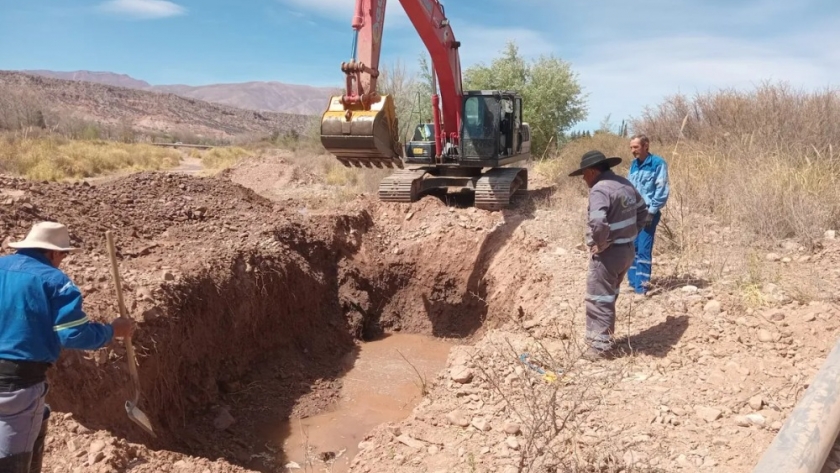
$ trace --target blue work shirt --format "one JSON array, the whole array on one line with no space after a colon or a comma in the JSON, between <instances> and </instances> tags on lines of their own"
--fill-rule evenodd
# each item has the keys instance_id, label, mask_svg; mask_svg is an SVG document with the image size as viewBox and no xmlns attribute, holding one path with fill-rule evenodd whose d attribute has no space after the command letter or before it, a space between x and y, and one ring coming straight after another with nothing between
<instances>
[{"instance_id":1,"label":"blue work shirt","mask_svg":"<svg viewBox=\"0 0 840 473\"><path fill-rule=\"evenodd\" d=\"M670 189L667 165L666 161L661 157L650 153L641 164L638 159L633 159L628 176L628 178L644 199L648 206L648 213L655 214L660 211L665 205L669 197Z\"/></svg>"},{"instance_id":2,"label":"blue work shirt","mask_svg":"<svg viewBox=\"0 0 840 473\"><path fill-rule=\"evenodd\" d=\"M113 328L109 325L91 322L82 309L83 298L79 289L63 272L51 265L46 257L36 250L19 250L16 254L0 257L0 359L54 363L58 358L61 348L89 350L97 349L108 343L113 338Z\"/></svg>"}]
</instances>

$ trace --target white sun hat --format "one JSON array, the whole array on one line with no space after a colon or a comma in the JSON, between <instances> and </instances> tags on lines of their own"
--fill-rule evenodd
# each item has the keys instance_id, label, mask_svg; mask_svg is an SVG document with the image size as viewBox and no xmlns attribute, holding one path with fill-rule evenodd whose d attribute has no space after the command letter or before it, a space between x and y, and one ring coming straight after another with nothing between
<instances>
[{"instance_id":1,"label":"white sun hat","mask_svg":"<svg viewBox=\"0 0 840 473\"><path fill-rule=\"evenodd\" d=\"M55 222L39 222L34 224L32 228L24 240L8 244L9 247L17 249L40 249L67 252L78 252L82 249L70 247L70 237L67 228L62 224Z\"/></svg>"}]
</instances>

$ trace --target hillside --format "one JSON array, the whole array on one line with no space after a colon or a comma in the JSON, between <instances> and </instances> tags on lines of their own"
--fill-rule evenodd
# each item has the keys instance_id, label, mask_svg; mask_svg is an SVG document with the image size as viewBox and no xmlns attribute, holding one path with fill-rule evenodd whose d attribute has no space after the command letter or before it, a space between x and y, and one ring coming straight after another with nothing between
<instances>
[{"instance_id":1,"label":"hillside","mask_svg":"<svg viewBox=\"0 0 840 473\"><path fill-rule=\"evenodd\" d=\"M153 88L148 82L136 79L124 74L120 74L109 72L81 71L71 71L65 72L61 71L39 70L25 70L19 72L57 79L83 81L115 86L146 90Z\"/></svg>"},{"instance_id":2,"label":"hillside","mask_svg":"<svg viewBox=\"0 0 840 473\"><path fill-rule=\"evenodd\" d=\"M246 134L262 134L303 132L311 118L304 115L254 111L183 97L168 93L160 93L96 83L48 78L10 71L0 71L0 102L17 99L17 105L3 107L7 114L14 112L25 114L33 110L20 110L22 103L43 113L48 126L54 126L68 116L105 125L130 127L138 131L153 133L189 133L203 137L224 138Z\"/></svg>"},{"instance_id":3,"label":"hillside","mask_svg":"<svg viewBox=\"0 0 840 473\"><path fill-rule=\"evenodd\" d=\"M58 79L82 81L156 92L172 93L186 97L241 108L264 111L310 115L317 115L322 113L327 105L329 96L335 91L330 88L314 87L305 85L289 84L274 81L266 82L257 82L214 84L199 86L193 86L180 84L164 85L152 85L145 81L136 79L124 74L108 72L74 71L25 70L20 72Z\"/></svg>"}]
</instances>

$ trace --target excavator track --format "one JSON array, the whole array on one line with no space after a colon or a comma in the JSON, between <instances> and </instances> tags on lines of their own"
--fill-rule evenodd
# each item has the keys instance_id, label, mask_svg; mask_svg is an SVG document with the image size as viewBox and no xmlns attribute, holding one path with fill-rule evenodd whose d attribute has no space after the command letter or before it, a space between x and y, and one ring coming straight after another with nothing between
<instances>
[{"instance_id":1,"label":"excavator track","mask_svg":"<svg viewBox=\"0 0 840 473\"><path fill-rule=\"evenodd\" d=\"M475 191L475 207L481 209L494 211L509 207L512 197L516 195L523 195L527 190L527 169L511 167L513 168L494 168L483 174L477 181Z\"/></svg>"},{"instance_id":2,"label":"excavator track","mask_svg":"<svg viewBox=\"0 0 840 473\"><path fill-rule=\"evenodd\" d=\"M420 187L420 181L428 171L428 168L409 168L396 171L382 180L379 185L378 194L379 200L383 202L412 203L417 199Z\"/></svg>"}]
</instances>

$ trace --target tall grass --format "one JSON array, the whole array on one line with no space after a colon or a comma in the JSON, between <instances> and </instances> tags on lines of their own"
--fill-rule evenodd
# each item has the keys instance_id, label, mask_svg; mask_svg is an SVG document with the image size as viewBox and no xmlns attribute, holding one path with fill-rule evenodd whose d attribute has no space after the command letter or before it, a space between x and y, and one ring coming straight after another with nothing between
<instances>
[{"instance_id":1,"label":"tall grass","mask_svg":"<svg viewBox=\"0 0 840 473\"><path fill-rule=\"evenodd\" d=\"M683 139L704 143L729 154L735 159L744 159L734 153L746 151L755 151L783 153L797 157L832 154L840 141L840 91L829 89L818 91L797 91L785 83L762 85L751 91L724 90L695 95L692 99L682 94L671 96L655 107L646 109L639 119L633 121L632 129L646 133L661 144L673 144L680 136L681 122L687 117L686 127L681 131Z\"/></svg>"},{"instance_id":2,"label":"tall grass","mask_svg":"<svg viewBox=\"0 0 840 473\"><path fill-rule=\"evenodd\" d=\"M747 230L760 239L797 238L809 244L820 238L825 230L835 228L840 222L840 160L837 154L840 136L840 92L828 89L814 92L797 91L784 83L762 85L751 91L741 92L729 90L700 94L691 99L681 95L670 97L655 109L649 109L633 125L634 130L647 133L663 145L661 149L666 150L679 139L683 140L678 151L670 157L676 190L692 210L710 213L730 224Z\"/></svg>"},{"instance_id":3,"label":"tall grass","mask_svg":"<svg viewBox=\"0 0 840 473\"><path fill-rule=\"evenodd\" d=\"M118 171L130 170L159 170L175 166L180 162L181 154L175 150L156 147L151 145L94 140L70 140L58 137L27 138L14 134L0 136L0 172L19 175L36 180L57 180L92 177Z\"/></svg>"},{"instance_id":4,"label":"tall grass","mask_svg":"<svg viewBox=\"0 0 840 473\"><path fill-rule=\"evenodd\" d=\"M238 147L225 147L221 148L215 148L205 151L192 152L191 155L199 157L206 168L213 170L220 170L232 166L245 157L252 155L251 151Z\"/></svg>"},{"instance_id":5,"label":"tall grass","mask_svg":"<svg viewBox=\"0 0 840 473\"><path fill-rule=\"evenodd\" d=\"M560 148L554 155L540 160L535 163L535 171L562 186L570 185L584 193L586 188L579 185L580 178L569 178L568 174L579 167L581 156L589 150L600 150L607 156L617 156L622 157L622 163L614 169L621 174L626 174L632 156L629 152L629 144L627 139L611 133L597 133L590 137L582 137L571 141Z\"/></svg>"},{"instance_id":6,"label":"tall grass","mask_svg":"<svg viewBox=\"0 0 840 473\"><path fill-rule=\"evenodd\" d=\"M704 215L722 224L745 230L751 240L769 242L792 237L810 245L820 239L825 231L840 226L840 92L832 90L809 92L795 91L785 84L765 84L752 91L742 92L727 90L696 95L692 99L682 95L671 96L658 106L647 110L631 124L633 131L647 134L651 140L651 152L666 158L673 190L664 214L673 226L685 225L693 216ZM566 176L587 149L596 149L626 158L618 173L625 173L630 160L629 139L605 133L573 141L560 150L559 155L536 166L538 171L564 185L570 180Z\"/></svg>"}]
</instances>

